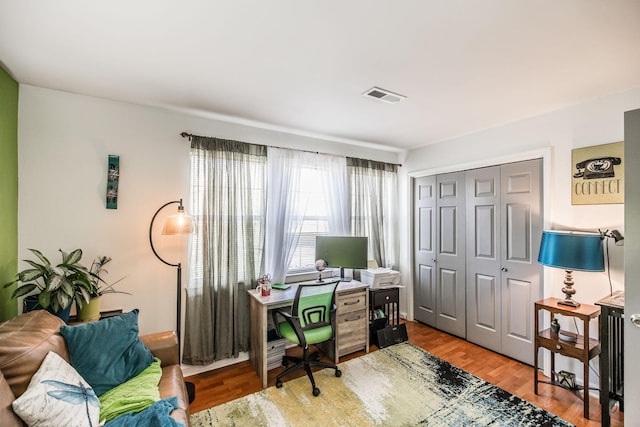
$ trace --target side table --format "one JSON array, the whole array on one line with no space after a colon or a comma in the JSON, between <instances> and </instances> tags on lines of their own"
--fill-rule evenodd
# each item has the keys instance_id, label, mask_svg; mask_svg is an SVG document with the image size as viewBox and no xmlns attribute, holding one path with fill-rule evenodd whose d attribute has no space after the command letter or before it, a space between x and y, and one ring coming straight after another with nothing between
<instances>
[{"instance_id":1,"label":"side table","mask_svg":"<svg viewBox=\"0 0 640 427\"><path fill-rule=\"evenodd\" d=\"M535 303L535 315L534 380L534 393L538 395L538 383L541 382L562 387L569 390L583 400L584 412L584 417L589 419L589 360L600 354L601 349L599 339L589 337L589 325L591 320L597 318L600 313L600 308L592 305L583 304L575 308L558 304L559 298L549 298ZM582 321L583 327L583 335L565 331L564 333L574 338L575 342L562 339L560 334L553 332L549 329L540 331L539 326L540 310L548 311L550 321L557 315L575 317ZM583 372L584 386L569 387L556 380L557 374L555 370L555 354L577 359L583 363ZM551 352L551 381L538 380L538 355L540 347L545 348ZM583 390L582 397L579 391Z\"/></svg>"},{"instance_id":2,"label":"side table","mask_svg":"<svg viewBox=\"0 0 640 427\"><path fill-rule=\"evenodd\" d=\"M398 325L400 322L399 299L399 287L390 287L388 288L369 288L370 321L374 319L373 311L378 308L382 309L387 319L389 325Z\"/></svg>"},{"instance_id":3,"label":"side table","mask_svg":"<svg viewBox=\"0 0 640 427\"><path fill-rule=\"evenodd\" d=\"M388 345L386 336L383 332L388 331L387 326L392 326L397 332L397 328L400 323L399 298L399 287L387 287L383 288L369 288L369 330L370 342L381 348ZM375 314L380 310L384 313L384 317L379 317ZM381 330L383 333L383 337L378 336ZM389 341L393 338L389 336Z\"/></svg>"}]
</instances>

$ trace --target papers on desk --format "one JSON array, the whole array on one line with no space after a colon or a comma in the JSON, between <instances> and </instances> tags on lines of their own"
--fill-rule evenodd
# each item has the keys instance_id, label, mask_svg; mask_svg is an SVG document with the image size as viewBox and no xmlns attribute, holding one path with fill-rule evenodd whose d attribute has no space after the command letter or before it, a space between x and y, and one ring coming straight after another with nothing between
<instances>
[{"instance_id":1,"label":"papers on desk","mask_svg":"<svg viewBox=\"0 0 640 427\"><path fill-rule=\"evenodd\" d=\"M272 289L285 290L290 288L292 286L289 284L274 283L273 285L272 283Z\"/></svg>"}]
</instances>

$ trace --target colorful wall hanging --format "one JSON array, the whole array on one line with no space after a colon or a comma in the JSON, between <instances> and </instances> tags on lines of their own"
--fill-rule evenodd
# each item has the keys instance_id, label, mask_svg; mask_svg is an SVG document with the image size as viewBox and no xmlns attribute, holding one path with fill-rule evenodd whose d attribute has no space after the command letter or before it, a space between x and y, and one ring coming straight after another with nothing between
<instances>
[{"instance_id":1,"label":"colorful wall hanging","mask_svg":"<svg viewBox=\"0 0 640 427\"><path fill-rule=\"evenodd\" d=\"M118 194L119 178L120 171L119 164L119 156L115 155L108 155L108 173L106 195L106 209L117 209Z\"/></svg>"}]
</instances>

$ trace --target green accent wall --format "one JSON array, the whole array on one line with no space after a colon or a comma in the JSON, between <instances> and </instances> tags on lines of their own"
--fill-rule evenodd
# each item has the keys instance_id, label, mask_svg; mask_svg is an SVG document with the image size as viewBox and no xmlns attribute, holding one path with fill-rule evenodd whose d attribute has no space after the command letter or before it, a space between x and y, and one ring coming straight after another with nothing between
<instances>
[{"instance_id":1,"label":"green accent wall","mask_svg":"<svg viewBox=\"0 0 640 427\"><path fill-rule=\"evenodd\" d=\"M17 315L18 308L17 301L10 298L13 287L6 289L2 285L13 280L17 272L18 240L18 165L17 142L18 106L18 84L5 70L0 67L0 200L3 200L0 204L0 322L11 318Z\"/></svg>"}]
</instances>

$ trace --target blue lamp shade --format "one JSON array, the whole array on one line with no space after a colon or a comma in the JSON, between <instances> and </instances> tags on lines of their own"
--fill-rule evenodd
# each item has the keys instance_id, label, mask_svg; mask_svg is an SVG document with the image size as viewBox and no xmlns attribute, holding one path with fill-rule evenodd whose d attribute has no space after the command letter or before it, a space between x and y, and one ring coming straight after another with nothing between
<instances>
[{"instance_id":1,"label":"blue lamp shade","mask_svg":"<svg viewBox=\"0 0 640 427\"><path fill-rule=\"evenodd\" d=\"M538 261L542 265L574 271L604 271L604 254L602 240L600 234L595 234L565 231L543 231Z\"/></svg>"}]
</instances>

